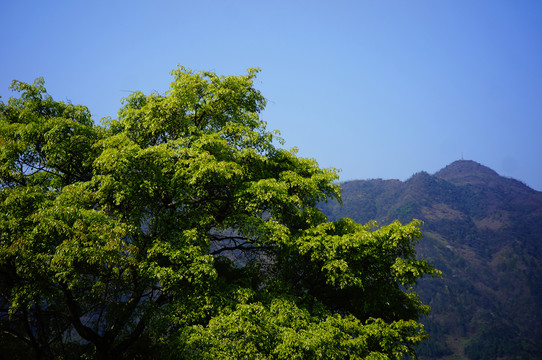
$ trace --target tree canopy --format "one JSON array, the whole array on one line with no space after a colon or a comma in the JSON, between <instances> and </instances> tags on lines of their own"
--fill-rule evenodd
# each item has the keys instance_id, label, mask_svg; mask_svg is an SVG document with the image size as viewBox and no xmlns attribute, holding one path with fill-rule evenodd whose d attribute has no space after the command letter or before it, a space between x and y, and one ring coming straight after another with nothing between
<instances>
[{"instance_id":1,"label":"tree canopy","mask_svg":"<svg viewBox=\"0 0 542 360\"><path fill-rule=\"evenodd\" d=\"M134 92L124 100L117 117L96 123L85 106L55 101L48 95L41 77L32 84L14 81L10 87L21 95L0 103L0 344L12 358L117 358L272 359L353 358L392 359L414 354L413 347L427 336L417 318L428 311L413 289L418 277L440 273L425 261L417 259L413 245L422 237L417 220L405 225L397 222L381 227L374 222L362 225L347 218L329 223L317 205L329 199L341 199L336 169L321 169L315 160L298 157L295 149L284 150L278 132L268 131L259 116L267 101L253 83L259 69L250 69L242 76L219 76L211 72L196 72L180 67L172 72L173 80L166 94Z\"/></svg>"}]
</instances>

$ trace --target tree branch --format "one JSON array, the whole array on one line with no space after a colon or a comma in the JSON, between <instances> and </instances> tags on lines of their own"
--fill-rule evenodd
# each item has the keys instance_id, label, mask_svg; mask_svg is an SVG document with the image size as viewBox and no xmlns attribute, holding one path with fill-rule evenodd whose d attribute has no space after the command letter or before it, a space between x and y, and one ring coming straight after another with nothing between
<instances>
[{"instance_id":1,"label":"tree branch","mask_svg":"<svg viewBox=\"0 0 542 360\"><path fill-rule=\"evenodd\" d=\"M256 246L252 243L248 241L245 241L245 242L231 246L225 246L213 251L211 251L211 255L217 255L225 251L236 251L234 250L253 251L268 250L272 249L272 246ZM221 239L223 240L227 239L226 237L225 239Z\"/></svg>"},{"instance_id":2,"label":"tree branch","mask_svg":"<svg viewBox=\"0 0 542 360\"><path fill-rule=\"evenodd\" d=\"M104 346L104 339L91 329L82 323L80 318L81 314L81 311L79 306L75 300L72 294L66 285L62 285L62 291L64 295L69 313L68 317L77 332L82 338L91 342L98 348L102 349Z\"/></svg>"}]
</instances>

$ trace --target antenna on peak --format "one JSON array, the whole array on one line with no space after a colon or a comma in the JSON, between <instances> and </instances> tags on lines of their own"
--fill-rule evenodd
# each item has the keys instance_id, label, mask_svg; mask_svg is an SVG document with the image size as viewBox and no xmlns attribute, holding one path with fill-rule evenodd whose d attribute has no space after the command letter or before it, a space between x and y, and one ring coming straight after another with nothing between
<instances>
[{"instance_id":1,"label":"antenna on peak","mask_svg":"<svg viewBox=\"0 0 542 360\"><path fill-rule=\"evenodd\" d=\"M464 160L463 153L462 151L461 156L461 160Z\"/></svg>"}]
</instances>

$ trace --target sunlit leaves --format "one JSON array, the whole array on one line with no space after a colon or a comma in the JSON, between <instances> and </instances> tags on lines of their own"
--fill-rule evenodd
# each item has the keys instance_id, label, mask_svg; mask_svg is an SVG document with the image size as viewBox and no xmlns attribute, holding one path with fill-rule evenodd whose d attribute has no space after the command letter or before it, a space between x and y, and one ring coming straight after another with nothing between
<instances>
[{"instance_id":1,"label":"sunlit leaves","mask_svg":"<svg viewBox=\"0 0 542 360\"><path fill-rule=\"evenodd\" d=\"M315 160L297 157L295 147L289 151L275 146L281 141L276 131L269 131L259 116L267 101L253 85L258 69L249 69L245 76L222 76L178 67L172 74L174 79L166 94L134 92L124 100L117 119L104 119L96 125L86 107L56 102L46 93L42 78L31 85L16 81L11 87L22 94L0 107L0 278L7 290L0 293L17 327L23 327L30 320L46 331L28 336L36 354L54 344L59 349L91 350L102 358L118 358L144 338L149 343L147 357L155 347L175 358L260 358L291 359L396 358L408 353L425 335L415 318L427 310L412 288L419 277L439 273L423 260L416 260L414 246L421 236L418 222L379 227L374 222L362 226L347 218L330 223L317 207L320 202L341 198L336 169L321 169ZM37 316L45 312L59 327Z\"/></svg>"},{"instance_id":2,"label":"sunlit leaves","mask_svg":"<svg viewBox=\"0 0 542 360\"><path fill-rule=\"evenodd\" d=\"M301 308L290 298L279 296L267 304L259 302L237 305L234 310L214 317L206 327L195 326L186 330L182 336L184 341L180 350L183 357L198 359L236 359L241 358L264 359L393 359L414 354L408 343L416 343L425 338L422 326L414 321L399 320L389 324L379 319L368 319L365 323L352 316L342 316L338 314L319 316L311 315L309 311ZM398 343L396 339L404 339L405 343Z\"/></svg>"},{"instance_id":3,"label":"sunlit leaves","mask_svg":"<svg viewBox=\"0 0 542 360\"><path fill-rule=\"evenodd\" d=\"M10 98L7 104L0 104L0 171L2 186L27 185L46 185L56 188L60 188L73 182L83 180L88 180L90 175L90 168L94 154L92 146L99 135L90 116L89 110L85 106L55 102L45 91L43 79L39 79L32 85L14 81L11 87L14 90L23 92L20 98Z\"/></svg>"},{"instance_id":4,"label":"sunlit leaves","mask_svg":"<svg viewBox=\"0 0 542 360\"><path fill-rule=\"evenodd\" d=\"M343 288L347 286L358 286L363 287L365 283L374 282L380 277L405 285L414 285L417 279L425 274L440 274L423 260L416 260L413 248L421 235L418 226L419 222L415 221L404 226L397 222L378 228L377 224L373 222L363 226L353 223L351 219L343 219L335 223L324 223L308 230L298 241L300 253L310 255L311 260L321 264L329 283Z\"/></svg>"}]
</instances>

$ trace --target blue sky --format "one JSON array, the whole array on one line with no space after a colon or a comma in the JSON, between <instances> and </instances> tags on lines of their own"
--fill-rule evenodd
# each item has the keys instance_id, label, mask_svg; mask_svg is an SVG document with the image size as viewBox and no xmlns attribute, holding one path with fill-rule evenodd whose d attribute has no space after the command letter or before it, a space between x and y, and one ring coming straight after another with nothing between
<instances>
[{"instance_id":1,"label":"blue sky","mask_svg":"<svg viewBox=\"0 0 542 360\"><path fill-rule=\"evenodd\" d=\"M30 82L43 75L49 93L57 100L67 100L88 106L96 120L106 116L115 117L122 98L134 90L165 93L172 79L168 73L179 64L196 70L211 70L223 75L243 74L248 67L262 67L256 85L270 101L262 116L270 129L280 130L288 148L298 146L301 156L315 158L322 167L342 168L341 180L376 178L405 180L418 170L433 173L462 156L490 167L502 175L519 179L537 190L542 191L542 1L510 0L314 1L113 1L4 1L0 13L0 30L3 36L0 46L0 94L4 103L13 93L7 89L12 79Z\"/></svg>"}]
</instances>

